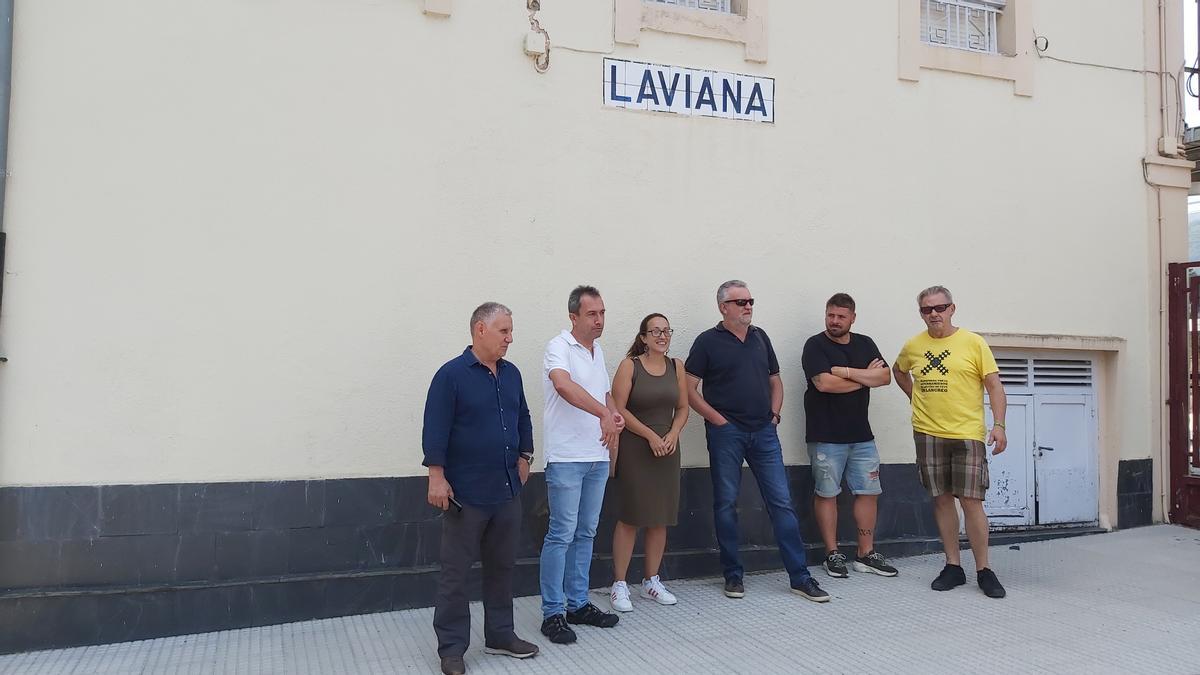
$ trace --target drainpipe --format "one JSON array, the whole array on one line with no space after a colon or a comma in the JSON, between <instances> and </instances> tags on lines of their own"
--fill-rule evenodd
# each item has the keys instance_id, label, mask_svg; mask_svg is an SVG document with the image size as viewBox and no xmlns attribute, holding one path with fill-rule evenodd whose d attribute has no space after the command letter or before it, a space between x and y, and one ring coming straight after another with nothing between
<instances>
[{"instance_id":1,"label":"drainpipe","mask_svg":"<svg viewBox=\"0 0 1200 675\"><path fill-rule=\"evenodd\" d=\"M1158 7L1158 76L1160 92L1160 106L1161 128L1160 138L1165 140L1170 133L1169 118L1169 91L1166 76L1166 42L1167 38L1166 25L1166 0L1158 0ZM1160 154L1172 156L1176 154L1174 150L1168 153L1164 142L1160 140L1159 145Z\"/></svg>"},{"instance_id":2,"label":"drainpipe","mask_svg":"<svg viewBox=\"0 0 1200 675\"><path fill-rule=\"evenodd\" d=\"M0 65L0 306L2 308L6 235L4 231L4 218L6 189L8 173L7 163L11 92L13 44L14 0L0 0L0 57L3 61ZM0 356L0 363L8 360Z\"/></svg>"}]
</instances>

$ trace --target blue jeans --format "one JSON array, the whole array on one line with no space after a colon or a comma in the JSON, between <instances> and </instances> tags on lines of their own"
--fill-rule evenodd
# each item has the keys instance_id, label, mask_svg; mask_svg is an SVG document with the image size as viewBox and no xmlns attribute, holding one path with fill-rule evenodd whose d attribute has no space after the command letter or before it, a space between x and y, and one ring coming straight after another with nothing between
<instances>
[{"instance_id":1,"label":"blue jeans","mask_svg":"<svg viewBox=\"0 0 1200 675\"><path fill-rule=\"evenodd\" d=\"M742 579L744 570L740 561L738 523L736 507L741 480L741 471L743 460L748 464L756 480L774 530L775 537L792 584L796 585L810 577L806 563L806 554L797 516L793 506L782 457L782 450L775 425L771 423L756 432L744 432L731 422L718 428L706 422L705 426L710 459L710 470L713 486L715 527L725 579Z\"/></svg>"},{"instance_id":2,"label":"blue jeans","mask_svg":"<svg viewBox=\"0 0 1200 675\"><path fill-rule=\"evenodd\" d=\"M594 462L554 462L547 464L545 472L549 506L549 525L540 556L540 585L544 618L576 610L588 603L588 590L594 539L602 506L609 469L609 461Z\"/></svg>"},{"instance_id":3,"label":"blue jeans","mask_svg":"<svg viewBox=\"0 0 1200 675\"><path fill-rule=\"evenodd\" d=\"M808 443L808 447L816 494L824 498L836 497L841 491L841 484L843 475L852 493L856 495L878 495L882 492L880 480L880 459L874 440L855 443L843 444L819 442Z\"/></svg>"}]
</instances>

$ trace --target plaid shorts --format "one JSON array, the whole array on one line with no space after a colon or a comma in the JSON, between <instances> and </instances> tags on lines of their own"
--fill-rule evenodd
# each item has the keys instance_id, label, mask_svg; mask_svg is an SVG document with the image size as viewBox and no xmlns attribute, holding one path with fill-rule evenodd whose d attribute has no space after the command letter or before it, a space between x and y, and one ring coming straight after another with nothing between
<instances>
[{"instance_id":1,"label":"plaid shorts","mask_svg":"<svg viewBox=\"0 0 1200 675\"><path fill-rule=\"evenodd\" d=\"M948 493L961 498L984 499L990 483L986 449L983 442L971 439L950 439L933 436L914 431L917 464L921 483L932 497Z\"/></svg>"}]
</instances>

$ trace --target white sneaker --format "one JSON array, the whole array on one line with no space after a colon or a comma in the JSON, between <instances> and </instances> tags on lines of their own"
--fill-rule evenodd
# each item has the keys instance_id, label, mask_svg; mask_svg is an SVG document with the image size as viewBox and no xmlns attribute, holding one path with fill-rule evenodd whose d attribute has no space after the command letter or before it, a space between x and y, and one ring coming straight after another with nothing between
<instances>
[{"instance_id":1,"label":"white sneaker","mask_svg":"<svg viewBox=\"0 0 1200 675\"><path fill-rule=\"evenodd\" d=\"M640 593L642 598L652 599L662 605L676 605L677 599L662 583L658 575L656 575L650 579L643 581Z\"/></svg>"},{"instance_id":2,"label":"white sneaker","mask_svg":"<svg viewBox=\"0 0 1200 675\"><path fill-rule=\"evenodd\" d=\"M634 610L630 599L630 595L627 583L625 581L613 582L610 598L612 608L616 611L621 612L630 612Z\"/></svg>"}]
</instances>

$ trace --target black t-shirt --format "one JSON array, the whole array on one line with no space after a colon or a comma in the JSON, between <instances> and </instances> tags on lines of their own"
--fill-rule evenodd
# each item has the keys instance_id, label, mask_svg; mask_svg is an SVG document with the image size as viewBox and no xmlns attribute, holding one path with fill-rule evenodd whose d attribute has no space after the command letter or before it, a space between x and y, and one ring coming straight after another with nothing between
<instances>
[{"instance_id":1,"label":"black t-shirt","mask_svg":"<svg viewBox=\"0 0 1200 675\"><path fill-rule=\"evenodd\" d=\"M704 331L695 340L685 364L685 372L702 380L702 393L705 401L741 430L751 432L763 429L772 419L769 377L780 371L776 355L766 332L755 326L750 327L744 342L719 323L714 328Z\"/></svg>"},{"instance_id":2,"label":"black t-shirt","mask_svg":"<svg viewBox=\"0 0 1200 675\"><path fill-rule=\"evenodd\" d=\"M811 380L818 375L831 372L833 366L865 369L873 359L882 359L879 349L870 337L850 332L850 342L844 345L835 342L823 332L809 338L803 349L802 363L807 383L804 399L807 441L845 444L869 441L874 439L868 417L870 388L866 387L847 393L835 394L820 392Z\"/></svg>"}]
</instances>

